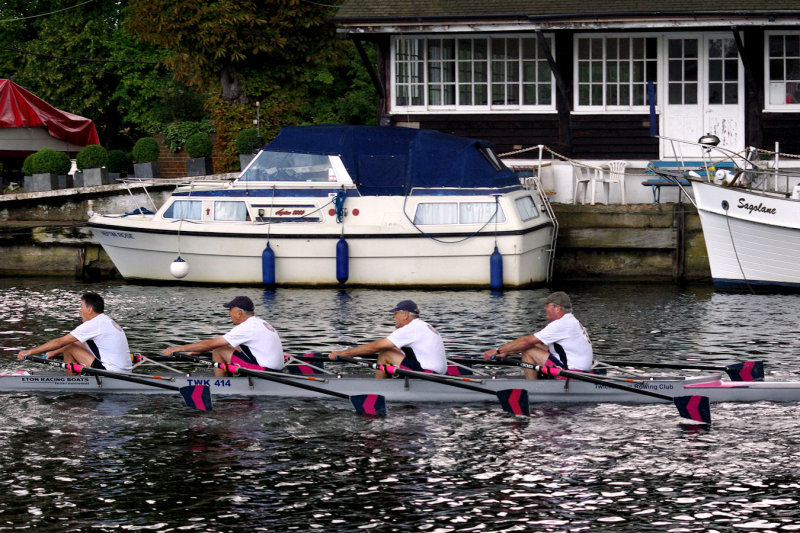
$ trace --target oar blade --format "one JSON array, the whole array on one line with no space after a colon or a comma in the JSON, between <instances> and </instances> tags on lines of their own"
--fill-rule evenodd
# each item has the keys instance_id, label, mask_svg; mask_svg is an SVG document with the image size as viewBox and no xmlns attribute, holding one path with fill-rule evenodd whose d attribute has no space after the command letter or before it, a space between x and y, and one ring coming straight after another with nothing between
<instances>
[{"instance_id":1,"label":"oar blade","mask_svg":"<svg viewBox=\"0 0 800 533\"><path fill-rule=\"evenodd\" d=\"M709 424L711 422L710 405L708 397L696 395L690 396L682 396L674 398L674 403L682 417L696 421Z\"/></svg>"},{"instance_id":2,"label":"oar blade","mask_svg":"<svg viewBox=\"0 0 800 533\"><path fill-rule=\"evenodd\" d=\"M386 416L386 404L384 395L372 394L363 394L361 395L354 395L349 398L353 406L358 414L378 416Z\"/></svg>"},{"instance_id":3,"label":"oar blade","mask_svg":"<svg viewBox=\"0 0 800 533\"><path fill-rule=\"evenodd\" d=\"M530 409L528 391L524 389L504 389L497 392L497 396L504 411L517 415L530 416Z\"/></svg>"},{"instance_id":4,"label":"oar blade","mask_svg":"<svg viewBox=\"0 0 800 533\"><path fill-rule=\"evenodd\" d=\"M192 408L207 411L212 411L212 403L210 387L203 385L191 385L189 386L184 386L179 388L179 391L185 402L186 406Z\"/></svg>"},{"instance_id":5,"label":"oar blade","mask_svg":"<svg viewBox=\"0 0 800 533\"><path fill-rule=\"evenodd\" d=\"M733 381L763 381L764 377L764 369L762 361L746 361L748 362L739 363L727 366L725 370L729 377Z\"/></svg>"}]
</instances>

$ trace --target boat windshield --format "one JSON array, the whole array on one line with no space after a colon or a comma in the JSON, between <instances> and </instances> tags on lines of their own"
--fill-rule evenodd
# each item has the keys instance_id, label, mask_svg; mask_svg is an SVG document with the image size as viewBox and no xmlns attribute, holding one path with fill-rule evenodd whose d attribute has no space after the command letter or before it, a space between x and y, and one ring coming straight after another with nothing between
<instances>
[{"instance_id":1,"label":"boat windshield","mask_svg":"<svg viewBox=\"0 0 800 533\"><path fill-rule=\"evenodd\" d=\"M239 181L321 182L337 181L336 174L331 165L329 156L303 153L297 153L262 151L245 171L239 177Z\"/></svg>"}]
</instances>

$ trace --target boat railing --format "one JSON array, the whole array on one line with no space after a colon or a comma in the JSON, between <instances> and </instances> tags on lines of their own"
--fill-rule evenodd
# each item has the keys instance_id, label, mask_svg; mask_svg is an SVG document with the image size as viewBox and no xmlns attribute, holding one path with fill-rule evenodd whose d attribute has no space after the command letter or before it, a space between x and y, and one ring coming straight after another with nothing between
<instances>
[{"instance_id":1,"label":"boat railing","mask_svg":"<svg viewBox=\"0 0 800 533\"><path fill-rule=\"evenodd\" d=\"M799 155L780 153L778 142L773 151L749 147L738 151L714 144L718 139L708 135L695 142L662 136L658 137L667 142L672 149L672 158L677 163L671 168L650 168L653 172L675 181L688 177L717 183L729 187L734 186L751 190L788 196L792 193L792 181L796 190L800 176L800 168L780 168L781 157L800 159ZM683 170L690 168L687 160L697 160L698 157L685 156L684 152L700 153L703 166L702 172Z\"/></svg>"},{"instance_id":2,"label":"boat railing","mask_svg":"<svg viewBox=\"0 0 800 533\"><path fill-rule=\"evenodd\" d=\"M119 180L124 186L136 205L139 212L143 213L149 209L142 205L138 198L134 193L132 188L141 188L148 200L153 212L157 212L158 208L150 193L150 188L168 186L176 188L186 186L196 187L207 186L217 186L221 183L232 182L238 177L239 173L230 173L211 176L202 176L178 178L123 178Z\"/></svg>"}]
</instances>

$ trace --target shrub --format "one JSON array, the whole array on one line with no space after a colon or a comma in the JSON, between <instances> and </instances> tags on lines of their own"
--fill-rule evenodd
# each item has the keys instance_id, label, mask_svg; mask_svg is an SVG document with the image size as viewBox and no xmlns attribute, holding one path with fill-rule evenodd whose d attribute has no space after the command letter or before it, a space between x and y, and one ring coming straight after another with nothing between
<instances>
[{"instance_id":1,"label":"shrub","mask_svg":"<svg viewBox=\"0 0 800 533\"><path fill-rule=\"evenodd\" d=\"M93 168L101 168L107 165L108 159L108 153L105 148L99 145L87 145L76 155L76 165L78 170L81 170Z\"/></svg>"},{"instance_id":2,"label":"shrub","mask_svg":"<svg viewBox=\"0 0 800 533\"><path fill-rule=\"evenodd\" d=\"M252 154L256 149L260 148L258 138L257 131L251 128L249 129L244 129L237 134L235 141L236 149L239 154Z\"/></svg>"},{"instance_id":3,"label":"shrub","mask_svg":"<svg viewBox=\"0 0 800 533\"><path fill-rule=\"evenodd\" d=\"M131 162L128 156L121 150L111 150L108 154L108 162L107 167L109 172L116 173L129 173L133 171Z\"/></svg>"},{"instance_id":4,"label":"shrub","mask_svg":"<svg viewBox=\"0 0 800 533\"><path fill-rule=\"evenodd\" d=\"M160 149L156 140L151 137L143 137L138 140L133 147L132 154L133 160L137 163L147 163L156 161L158 158L160 153Z\"/></svg>"},{"instance_id":5,"label":"shrub","mask_svg":"<svg viewBox=\"0 0 800 533\"><path fill-rule=\"evenodd\" d=\"M208 133L213 133L215 129L212 123L205 121L200 122L184 121L177 121L166 126L163 131L164 141L170 151L177 152L183 147L191 136L199 132Z\"/></svg>"},{"instance_id":6,"label":"shrub","mask_svg":"<svg viewBox=\"0 0 800 533\"><path fill-rule=\"evenodd\" d=\"M23 175L27 176L31 176L33 173L32 166L32 162L35 154L30 154L25 158L23 162L22 169Z\"/></svg>"},{"instance_id":7,"label":"shrub","mask_svg":"<svg viewBox=\"0 0 800 533\"><path fill-rule=\"evenodd\" d=\"M208 134L203 132L197 132L189 137L186 141L186 145L185 146L187 154L190 158L196 158L207 157L211 155L213 148L213 144Z\"/></svg>"},{"instance_id":8,"label":"shrub","mask_svg":"<svg viewBox=\"0 0 800 533\"><path fill-rule=\"evenodd\" d=\"M31 174L52 173L59 175L67 175L70 169L71 162L66 153L60 152L50 149L44 149L33 154L30 166Z\"/></svg>"}]
</instances>

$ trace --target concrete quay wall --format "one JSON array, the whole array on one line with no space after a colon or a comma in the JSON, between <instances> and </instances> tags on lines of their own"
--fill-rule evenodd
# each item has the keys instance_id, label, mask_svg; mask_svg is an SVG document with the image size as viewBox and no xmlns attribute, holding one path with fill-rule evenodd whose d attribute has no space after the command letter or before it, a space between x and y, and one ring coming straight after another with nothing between
<instances>
[{"instance_id":1,"label":"concrete quay wall","mask_svg":"<svg viewBox=\"0 0 800 533\"><path fill-rule=\"evenodd\" d=\"M607 281L693 281L710 279L710 271L698 215L692 204L576 205L554 203L553 207L559 224L554 275L556 281L603 279ZM0 196L0 276L66 276L92 280L118 276L111 262L85 225L89 200L98 213L128 213L140 205L151 209L161 205L173 189L171 185L144 188L118 184L91 188Z\"/></svg>"}]
</instances>

